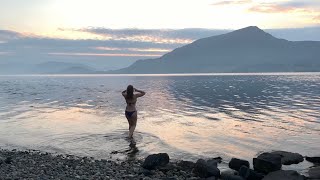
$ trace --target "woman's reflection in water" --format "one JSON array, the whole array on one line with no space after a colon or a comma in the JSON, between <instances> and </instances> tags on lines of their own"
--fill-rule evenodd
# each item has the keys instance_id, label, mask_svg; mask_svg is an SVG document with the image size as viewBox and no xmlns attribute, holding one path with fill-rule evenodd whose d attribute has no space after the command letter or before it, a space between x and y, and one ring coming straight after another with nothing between
<instances>
[{"instance_id":1,"label":"woman's reflection in water","mask_svg":"<svg viewBox=\"0 0 320 180\"><path fill-rule=\"evenodd\" d=\"M120 150L116 150L111 152L111 154L126 154L127 156L127 160L130 161L136 160L136 157L139 151L137 147L136 148L136 143L134 139L135 138L129 138L127 139L129 143L129 147L128 149Z\"/></svg>"},{"instance_id":2,"label":"woman's reflection in water","mask_svg":"<svg viewBox=\"0 0 320 180\"><path fill-rule=\"evenodd\" d=\"M134 160L136 159L136 155L137 155L139 151L137 147L136 148L136 143L134 139L132 139L134 138L130 139L129 150L128 148L127 154L127 158L130 162L130 160Z\"/></svg>"}]
</instances>

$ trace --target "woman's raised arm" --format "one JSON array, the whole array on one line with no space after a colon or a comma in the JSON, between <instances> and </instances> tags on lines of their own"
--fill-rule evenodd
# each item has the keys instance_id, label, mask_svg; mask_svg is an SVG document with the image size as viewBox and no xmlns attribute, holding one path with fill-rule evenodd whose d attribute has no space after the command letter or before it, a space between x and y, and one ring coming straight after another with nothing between
<instances>
[{"instance_id":1,"label":"woman's raised arm","mask_svg":"<svg viewBox=\"0 0 320 180\"><path fill-rule=\"evenodd\" d=\"M137 97L141 97L145 95L146 93L144 91L136 89L133 89L137 92L139 92L139 94L137 94Z\"/></svg>"},{"instance_id":2,"label":"woman's raised arm","mask_svg":"<svg viewBox=\"0 0 320 180\"><path fill-rule=\"evenodd\" d=\"M126 94L126 90L124 90L123 92L122 90L122 94L125 98Z\"/></svg>"}]
</instances>

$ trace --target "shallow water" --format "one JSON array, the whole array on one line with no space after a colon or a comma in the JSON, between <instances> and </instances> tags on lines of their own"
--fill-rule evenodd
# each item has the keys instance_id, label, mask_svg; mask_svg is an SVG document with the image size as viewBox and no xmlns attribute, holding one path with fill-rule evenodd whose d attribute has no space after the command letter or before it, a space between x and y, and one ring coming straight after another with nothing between
<instances>
[{"instance_id":1,"label":"shallow water","mask_svg":"<svg viewBox=\"0 0 320 180\"><path fill-rule=\"evenodd\" d=\"M166 152L174 159L196 160L201 157L205 158L220 156L224 158L226 163L232 156L250 160L260 152L274 150L286 150L311 156L319 155L320 143L320 73L303 73L291 74L286 74L235 74L179 75L169 76L165 75L149 76L66 75L62 76L47 75L23 76L0 76L0 146L7 148L28 148L60 153L91 156L98 158L131 159L143 157L151 153ZM138 124L134 137L135 145L126 139L128 124L124 116L125 102L121 94L128 84L132 84L139 89L144 90L148 93L137 101L138 116Z\"/></svg>"}]
</instances>

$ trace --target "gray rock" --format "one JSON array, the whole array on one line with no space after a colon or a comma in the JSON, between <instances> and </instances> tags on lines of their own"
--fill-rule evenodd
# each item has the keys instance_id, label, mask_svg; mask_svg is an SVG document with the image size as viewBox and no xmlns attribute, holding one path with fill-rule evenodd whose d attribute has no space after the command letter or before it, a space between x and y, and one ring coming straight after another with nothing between
<instances>
[{"instance_id":1,"label":"gray rock","mask_svg":"<svg viewBox=\"0 0 320 180\"><path fill-rule=\"evenodd\" d=\"M241 168L239 170L239 175L245 179L248 180L260 180L264 177L263 174L255 172L254 170L250 169L249 168L245 166L241 166Z\"/></svg>"},{"instance_id":2,"label":"gray rock","mask_svg":"<svg viewBox=\"0 0 320 180\"><path fill-rule=\"evenodd\" d=\"M153 172L147 169L141 169L141 173L145 175L146 176L150 176L154 174Z\"/></svg>"},{"instance_id":3,"label":"gray rock","mask_svg":"<svg viewBox=\"0 0 320 180\"><path fill-rule=\"evenodd\" d=\"M163 177L165 178L161 178L161 180L176 180L178 178L172 177Z\"/></svg>"},{"instance_id":4,"label":"gray rock","mask_svg":"<svg viewBox=\"0 0 320 180\"><path fill-rule=\"evenodd\" d=\"M314 179L320 179L320 167L316 167L309 169L308 174L309 174L309 178Z\"/></svg>"},{"instance_id":5,"label":"gray rock","mask_svg":"<svg viewBox=\"0 0 320 180\"><path fill-rule=\"evenodd\" d=\"M221 172L221 177L219 177L223 180L244 180L244 178L243 178L240 176L239 176L237 171L231 170L226 170Z\"/></svg>"},{"instance_id":6,"label":"gray rock","mask_svg":"<svg viewBox=\"0 0 320 180\"><path fill-rule=\"evenodd\" d=\"M173 170L177 167L175 166L171 163L166 164L168 165L162 166L157 166L156 169L160 170L158 171L166 172L172 170Z\"/></svg>"},{"instance_id":7,"label":"gray rock","mask_svg":"<svg viewBox=\"0 0 320 180\"><path fill-rule=\"evenodd\" d=\"M253 164L254 170L259 172L267 174L274 171L280 170L282 166L281 161L281 156L277 154L265 153L260 154L257 158L253 158Z\"/></svg>"},{"instance_id":8,"label":"gray rock","mask_svg":"<svg viewBox=\"0 0 320 180\"><path fill-rule=\"evenodd\" d=\"M213 166L217 167L218 165L218 161L214 159L210 159L208 160L207 160L206 164L207 162L208 166L212 166L213 168Z\"/></svg>"},{"instance_id":9,"label":"gray rock","mask_svg":"<svg viewBox=\"0 0 320 180\"><path fill-rule=\"evenodd\" d=\"M183 170L191 170L195 167L195 163L190 161L179 161L177 164L178 167Z\"/></svg>"},{"instance_id":10,"label":"gray rock","mask_svg":"<svg viewBox=\"0 0 320 180\"><path fill-rule=\"evenodd\" d=\"M273 151L275 152L271 152L271 154L276 154L281 156L281 161L283 165L286 165L297 164L304 161L304 160L303 156L297 153L293 153L284 151Z\"/></svg>"},{"instance_id":11,"label":"gray rock","mask_svg":"<svg viewBox=\"0 0 320 180\"><path fill-rule=\"evenodd\" d=\"M145 160L142 166L143 168L147 169L151 170L149 169L154 169L158 166L164 166L169 163L169 157L167 153L160 153L158 154L153 154L148 156Z\"/></svg>"},{"instance_id":12,"label":"gray rock","mask_svg":"<svg viewBox=\"0 0 320 180\"><path fill-rule=\"evenodd\" d=\"M234 170L239 171L240 167L243 165L249 168L250 166L249 162L245 160L234 158L233 157L229 163L229 168L233 169Z\"/></svg>"},{"instance_id":13,"label":"gray rock","mask_svg":"<svg viewBox=\"0 0 320 180\"><path fill-rule=\"evenodd\" d=\"M8 157L3 161L7 164L11 164L12 162L12 157L8 156L10 157Z\"/></svg>"},{"instance_id":14,"label":"gray rock","mask_svg":"<svg viewBox=\"0 0 320 180\"><path fill-rule=\"evenodd\" d=\"M304 180L304 176L300 175L297 171L289 170L278 170L280 171L275 171L270 173L263 178L263 180Z\"/></svg>"},{"instance_id":15,"label":"gray rock","mask_svg":"<svg viewBox=\"0 0 320 180\"><path fill-rule=\"evenodd\" d=\"M0 165L3 163L5 163L5 158L1 156L0 157Z\"/></svg>"},{"instance_id":16,"label":"gray rock","mask_svg":"<svg viewBox=\"0 0 320 180\"><path fill-rule=\"evenodd\" d=\"M320 157L309 157L307 156L305 157L307 161L317 164L320 164Z\"/></svg>"},{"instance_id":17,"label":"gray rock","mask_svg":"<svg viewBox=\"0 0 320 180\"><path fill-rule=\"evenodd\" d=\"M222 161L222 158L220 157L216 157L211 159L212 160L214 160L218 162L219 163L223 162Z\"/></svg>"},{"instance_id":18,"label":"gray rock","mask_svg":"<svg viewBox=\"0 0 320 180\"><path fill-rule=\"evenodd\" d=\"M213 176L211 177L206 178L206 180L216 180L217 178Z\"/></svg>"},{"instance_id":19,"label":"gray rock","mask_svg":"<svg viewBox=\"0 0 320 180\"><path fill-rule=\"evenodd\" d=\"M212 160L206 161L202 159L199 159L196 163L194 168L193 170L194 174L202 178L207 178L212 176L219 177L220 175L220 171L217 167L217 163L214 163Z\"/></svg>"}]
</instances>

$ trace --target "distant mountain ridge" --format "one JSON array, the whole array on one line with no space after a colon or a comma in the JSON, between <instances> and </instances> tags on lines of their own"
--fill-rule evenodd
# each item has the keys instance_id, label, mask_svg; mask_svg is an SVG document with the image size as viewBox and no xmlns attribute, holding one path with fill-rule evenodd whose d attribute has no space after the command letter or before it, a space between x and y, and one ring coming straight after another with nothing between
<instances>
[{"instance_id":1,"label":"distant mountain ridge","mask_svg":"<svg viewBox=\"0 0 320 180\"><path fill-rule=\"evenodd\" d=\"M129 67L114 71L108 71L111 73L122 73L126 74L135 73L203 73L230 72L307 72L320 71L320 42L314 41L290 41L276 38L255 26L251 26L228 33L197 40L192 43L176 49L156 59L140 60L137 61Z\"/></svg>"},{"instance_id":2,"label":"distant mountain ridge","mask_svg":"<svg viewBox=\"0 0 320 180\"><path fill-rule=\"evenodd\" d=\"M27 64L2 64L0 67L0 74L91 74L96 73L95 69L85 65L77 63L73 63L59 62L49 61L51 62L47 62L33 65Z\"/></svg>"}]
</instances>

